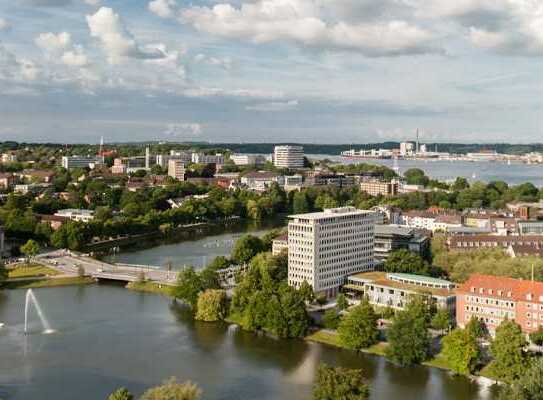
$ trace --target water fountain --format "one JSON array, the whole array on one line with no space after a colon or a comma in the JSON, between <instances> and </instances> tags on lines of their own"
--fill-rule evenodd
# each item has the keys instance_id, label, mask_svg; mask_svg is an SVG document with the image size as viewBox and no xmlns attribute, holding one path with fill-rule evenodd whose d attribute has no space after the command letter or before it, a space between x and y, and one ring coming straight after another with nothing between
<instances>
[{"instance_id":1,"label":"water fountain","mask_svg":"<svg viewBox=\"0 0 543 400\"><path fill-rule=\"evenodd\" d=\"M26 293L25 304L25 312L24 329L24 333L28 335L28 320L31 303L33 304L36 311L43 327L43 334L49 334L54 332L45 316L39 303L32 290L33 289L28 289Z\"/></svg>"}]
</instances>

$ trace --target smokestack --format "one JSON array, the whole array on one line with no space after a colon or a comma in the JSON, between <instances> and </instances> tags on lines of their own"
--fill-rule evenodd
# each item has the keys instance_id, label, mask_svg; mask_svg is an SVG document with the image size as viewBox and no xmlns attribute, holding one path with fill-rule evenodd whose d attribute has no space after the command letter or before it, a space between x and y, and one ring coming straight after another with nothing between
<instances>
[{"instance_id":1,"label":"smokestack","mask_svg":"<svg viewBox=\"0 0 543 400\"><path fill-rule=\"evenodd\" d=\"M148 146L146 147L145 158L145 167L148 171L150 167L150 150Z\"/></svg>"}]
</instances>

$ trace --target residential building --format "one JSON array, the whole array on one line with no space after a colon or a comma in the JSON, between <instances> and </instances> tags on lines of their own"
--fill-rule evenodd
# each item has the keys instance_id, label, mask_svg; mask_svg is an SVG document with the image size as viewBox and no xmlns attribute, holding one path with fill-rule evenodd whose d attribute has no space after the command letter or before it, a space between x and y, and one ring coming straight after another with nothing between
<instances>
[{"instance_id":1,"label":"residential building","mask_svg":"<svg viewBox=\"0 0 543 400\"><path fill-rule=\"evenodd\" d=\"M104 164L104 158L100 156L84 156L75 155L71 156L62 156L62 167L68 170L78 168L88 168L92 169L100 165Z\"/></svg>"},{"instance_id":2,"label":"residential building","mask_svg":"<svg viewBox=\"0 0 543 400\"><path fill-rule=\"evenodd\" d=\"M278 255L285 251L286 252L288 253L288 233L279 236L272 240L272 254L274 255Z\"/></svg>"},{"instance_id":3,"label":"residential building","mask_svg":"<svg viewBox=\"0 0 543 400\"><path fill-rule=\"evenodd\" d=\"M44 223L49 225L53 230L57 230L58 229L66 222L70 220L70 218L63 216L44 214L37 214L36 216L40 222L40 223Z\"/></svg>"},{"instance_id":4,"label":"residential building","mask_svg":"<svg viewBox=\"0 0 543 400\"><path fill-rule=\"evenodd\" d=\"M298 174L294 175L288 176L283 176L283 186L286 191L297 190L301 189L303 185L303 176Z\"/></svg>"},{"instance_id":5,"label":"residential building","mask_svg":"<svg viewBox=\"0 0 543 400\"><path fill-rule=\"evenodd\" d=\"M182 181L186 180L185 179L185 165L183 161L181 160L174 159L170 159L168 162L168 175L173 178Z\"/></svg>"},{"instance_id":6,"label":"residential building","mask_svg":"<svg viewBox=\"0 0 543 400\"><path fill-rule=\"evenodd\" d=\"M94 210L78 209L63 209L58 211L53 215L61 217L65 217L71 220L81 222L88 222L94 219Z\"/></svg>"},{"instance_id":7,"label":"residential building","mask_svg":"<svg viewBox=\"0 0 543 400\"><path fill-rule=\"evenodd\" d=\"M285 145L275 146L274 151L274 163L275 167L280 168L296 169L304 167L304 155L303 146Z\"/></svg>"},{"instance_id":8,"label":"residential building","mask_svg":"<svg viewBox=\"0 0 543 400\"><path fill-rule=\"evenodd\" d=\"M376 224L374 230L374 256L376 265L384 262L392 252L402 249L408 250L423 257L425 257L429 251L430 245L430 237L421 233L416 229L398 225L384 225Z\"/></svg>"},{"instance_id":9,"label":"residential building","mask_svg":"<svg viewBox=\"0 0 543 400\"><path fill-rule=\"evenodd\" d=\"M229 159L236 165L242 166L247 165L263 165L266 161L266 156L257 154L232 154Z\"/></svg>"},{"instance_id":10,"label":"residential building","mask_svg":"<svg viewBox=\"0 0 543 400\"><path fill-rule=\"evenodd\" d=\"M446 280L420 275L401 273L389 273L375 271L355 274L347 278L347 284L343 286L343 290L346 292L347 296L355 301L366 297L372 305L383 307L390 307L397 310L402 310L414 296L429 296L435 303L438 308L445 309L454 317L456 304L455 283Z\"/></svg>"},{"instance_id":11,"label":"residential building","mask_svg":"<svg viewBox=\"0 0 543 400\"><path fill-rule=\"evenodd\" d=\"M33 182L40 182L51 183L55 175L55 172L51 170L26 169L16 174L21 178L26 179Z\"/></svg>"},{"instance_id":12,"label":"residential building","mask_svg":"<svg viewBox=\"0 0 543 400\"><path fill-rule=\"evenodd\" d=\"M16 176L12 173L0 173L0 188L5 189L7 189L11 187L15 184L17 180Z\"/></svg>"},{"instance_id":13,"label":"residential building","mask_svg":"<svg viewBox=\"0 0 543 400\"><path fill-rule=\"evenodd\" d=\"M16 193L25 194L31 194L36 195L40 193L42 193L51 187L51 184L47 183L30 183L28 184L17 184L14 186L14 190Z\"/></svg>"},{"instance_id":14,"label":"residential building","mask_svg":"<svg viewBox=\"0 0 543 400\"><path fill-rule=\"evenodd\" d=\"M288 284L297 288L306 280L312 287L315 293L332 297L336 295L341 285L345 283L346 277L355 273L374 270L374 222L375 214L371 211L357 209L353 207L326 209L322 212L291 215L288 227Z\"/></svg>"},{"instance_id":15,"label":"residential building","mask_svg":"<svg viewBox=\"0 0 543 400\"><path fill-rule=\"evenodd\" d=\"M527 334L535 331L543 325L543 282L539 282L487 275L474 274L456 290L457 296L456 320L459 327L464 328L471 318L475 317L484 322L490 334L494 335L497 328L505 318L512 320L519 324L523 332Z\"/></svg>"},{"instance_id":16,"label":"residential building","mask_svg":"<svg viewBox=\"0 0 543 400\"><path fill-rule=\"evenodd\" d=\"M241 177L241 183L251 190L260 191L265 191L275 182L279 183L280 177L277 173L266 171L257 171L255 172L250 172Z\"/></svg>"},{"instance_id":17,"label":"residential building","mask_svg":"<svg viewBox=\"0 0 543 400\"><path fill-rule=\"evenodd\" d=\"M3 163L7 163L16 162L17 160L17 158L16 154L12 153L2 153L0 161Z\"/></svg>"},{"instance_id":18,"label":"residential building","mask_svg":"<svg viewBox=\"0 0 543 400\"><path fill-rule=\"evenodd\" d=\"M360 189L370 195L375 196L386 196L384 197L394 196L398 194L399 182L395 180L388 181L374 180L363 180L360 184Z\"/></svg>"},{"instance_id":19,"label":"residential building","mask_svg":"<svg viewBox=\"0 0 543 400\"><path fill-rule=\"evenodd\" d=\"M520 245L520 246L543 247L543 235L510 236L490 235L456 235L448 237L447 242L449 250L462 251L466 251L489 248L497 248L506 249L510 246Z\"/></svg>"},{"instance_id":20,"label":"residential building","mask_svg":"<svg viewBox=\"0 0 543 400\"><path fill-rule=\"evenodd\" d=\"M192 153L191 161L194 163L203 164L212 164L223 165L224 163L224 155L219 153L213 155L202 153Z\"/></svg>"},{"instance_id":21,"label":"residential building","mask_svg":"<svg viewBox=\"0 0 543 400\"><path fill-rule=\"evenodd\" d=\"M425 211L420 211L414 210L406 212L402 216L402 224L414 228L425 229L433 232L434 227L434 223L438 215Z\"/></svg>"},{"instance_id":22,"label":"residential building","mask_svg":"<svg viewBox=\"0 0 543 400\"><path fill-rule=\"evenodd\" d=\"M526 235L543 235L543 221L518 221L517 224L518 233L523 236Z\"/></svg>"},{"instance_id":23,"label":"residential building","mask_svg":"<svg viewBox=\"0 0 543 400\"><path fill-rule=\"evenodd\" d=\"M305 181L305 186L309 187L314 186L327 186L346 187L355 185L355 177L338 174L330 173L320 173L316 174L307 174Z\"/></svg>"}]
</instances>

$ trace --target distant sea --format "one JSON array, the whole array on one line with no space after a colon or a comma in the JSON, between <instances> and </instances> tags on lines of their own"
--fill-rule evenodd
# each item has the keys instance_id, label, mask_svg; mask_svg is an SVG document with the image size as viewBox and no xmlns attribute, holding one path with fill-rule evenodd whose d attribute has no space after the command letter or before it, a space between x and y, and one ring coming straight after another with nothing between
<instances>
[{"instance_id":1,"label":"distant sea","mask_svg":"<svg viewBox=\"0 0 543 400\"><path fill-rule=\"evenodd\" d=\"M480 181L487 182L499 180L515 185L527 182L530 182L539 187L543 187L543 164L534 164L530 165L521 163L512 163L511 165L501 162L476 162L458 161L430 160L426 161L420 160L398 160L398 165L401 173L411 168L421 168L429 177L443 181L450 181L455 179L460 176L466 178L470 181ZM308 154L309 159L327 159L337 162L342 162L347 164L358 163L380 164L392 168L394 160L361 159L346 159L336 155L314 155Z\"/></svg>"}]
</instances>

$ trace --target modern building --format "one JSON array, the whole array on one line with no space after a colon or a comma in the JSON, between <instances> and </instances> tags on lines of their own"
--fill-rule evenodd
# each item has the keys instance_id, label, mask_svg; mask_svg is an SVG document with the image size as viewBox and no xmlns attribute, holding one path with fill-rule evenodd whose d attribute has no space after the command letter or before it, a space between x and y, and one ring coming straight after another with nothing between
<instances>
[{"instance_id":1,"label":"modern building","mask_svg":"<svg viewBox=\"0 0 543 400\"><path fill-rule=\"evenodd\" d=\"M303 146L283 145L279 146L275 146L274 151L274 163L275 167L280 168L296 169L304 167L304 153Z\"/></svg>"},{"instance_id":2,"label":"modern building","mask_svg":"<svg viewBox=\"0 0 543 400\"><path fill-rule=\"evenodd\" d=\"M59 210L53 215L60 217L64 217L68 218L73 221L84 222L88 222L94 219L94 210L78 209L62 209L64 210Z\"/></svg>"},{"instance_id":3,"label":"modern building","mask_svg":"<svg viewBox=\"0 0 543 400\"><path fill-rule=\"evenodd\" d=\"M403 142L401 143L400 144L400 155L403 156L410 156L414 154L415 150L415 144L412 142Z\"/></svg>"},{"instance_id":4,"label":"modern building","mask_svg":"<svg viewBox=\"0 0 543 400\"><path fill-rule=\"evenodd\" d=\"M360 189L365 192L372 196L386 196L384 197L394 196L398 194L399 182L395 180L388 181L374 180L365 180L360 183Z\"/></svg>"},{"instance_id":5,"label":"modern building","mask_svg":"<svg viewBox=\"0 0 543 400\"><path fill-rule=\"evenodd\" d=\"M495 334L495 330L505 318L513 320L520 325L523 332L528 334L537 330L543 325L543 282L532 281L478 274L472 274L468 280L457 289L457 302L456 315L457 325L463 328L473 316L484 322L491 336Z\"/></svg>"},{"instance_id":6,"label":"modern building","mask_svg":"<svg viewBox=\"0 0 543 400\"><path fill-rule=\"evenodd\" d=\"M224 155L219 153L213 155L202 153L192 153L191 160L193 163L204 164L212 164L223 165L224 163Z\"/></svg>"},{"instance_id":7,"label":"modern building","mask_svg":"<svg viewBox=\"0 0 543 400\"><path fill-rule=\"evenodd\" d=\"M100 156L84 156L75 155L71 156L62 156L62 167L68 170L78 168L88 168L93 169L98 166L104 164L104 158Z\"/></svg>"},{"instance_id":8,"label":"modern building","mask_svg":"<svg viewBox=\"0 0 543 400\"><path fill-rule=\"evenodd\" d=\"M347 284L342 287L349 298L355 301L367 297L371 305L386 307L390 307L397 310L402 310L414 296L429 296L439 308L448 310L453 318L455 315L456 297L454 283L446 280L420 275L401 273L389 273L376 271L356 274L348 277Z\"/></svg>"},{"instance_id":9,"label":"modern building","mask_svg":"<svg viewBox=\"0 0 543 400\"><path fill-rule=\"evenodd\" d=\"M273 239L272 244L272 254L274 255L278 255L285 251L288 253L288 234L283 234Z\"/></svg>"},{"instance_id":10,"label":"modern building","mask_svg":"<svg viewBox=\"0 0 543 400\"><path fill-rule=\"evenodd\" d=\"M234 164L239 166L250 165L263 165L266 161L266 156L257 154L231 154L230 159Z\"/></svg>"},{"instance_id":11,"label":"modern building","mask_svg":"<svg viewBox=\"0 0 543 400\"><path fill-rule=\"evenodd\" d=\"M186 180L185 179L185 165L183 161L182 160L174 159L170 159L168 162L168 175L173 178L182 181Z\"/></svg>"},{"instance_id":12,"label":"modern building","mask_svg":"<svg viewBox=\"0 0 543 400\"><path fill-rule=\"evenodd\" d=\"M280 179L280 175L276 173L267 171L256 171L254 172L250 172L245 175L241 177L241 183L251 190L258 191L264 191L268 189L274 182L278 183Z\"/></svg>"},{"instance_id":13,"label":"modern building","mask_svg":"<svg viewBox=\"0 0 543 400\"><path fill-rule=\"evenodd\" d=\"M340 287L345 283L346 277L355 273L374 270L374 224L375 215L372 211L360 210L353 207L326 209L322 212L292 215L288 227L288 284L297 288L306 280L312 287L315 293L333 297L337 294Z\"/></svg>"},{"instance_id":14,"label":"modern building","mask_svg":"<svg viewBox=\"0 0 543 400\"><path fill-rule=\"evenodd\" d=\"M416 229L398 225L384 225L376 224L374 230L374 255L376 264L383 263L388 258L389 254L397 250L405 249L424 257L429 252L430 244L430 237L422 234Z\"/></svg>"},{"instance_id":15,"label":"modern building","mask_svg":"<svg viewBox=\"0 0 543 400\"><path fill-rule=\"evenodd\" d=\"M518 221L517 223L518 231L519 235L543 235L543 221Z\"/></svg>"}]
</instances>

